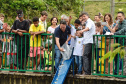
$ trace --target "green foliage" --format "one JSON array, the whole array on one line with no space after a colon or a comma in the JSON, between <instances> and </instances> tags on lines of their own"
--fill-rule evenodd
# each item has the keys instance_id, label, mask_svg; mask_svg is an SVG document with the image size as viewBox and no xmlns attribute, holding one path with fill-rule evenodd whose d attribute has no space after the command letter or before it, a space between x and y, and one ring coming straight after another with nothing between
<instances>
[{"instance_id":1,"label":"green foliage","mask_svg":"<svg viewBox=\"0 0 126 84\"><path fill-rule=\"evenodd\" d=\"M104 55L100 60L100 62L103 60L107 59L109 56L110 58L110 56L112 52L110 51Z\"/></svg>"},{"instance_id":2,"label":"green foliage","mask_svg":"<svg viewBox=\"0 0 126 84\"><path fill-rule=\"evenodd\" d=\"M79 15L82 10L82 8L81 8L83 5L83 0L0 0L1 4L0 2L0 13L4 13L5 15L5 22L10 23L8 24L12 25L14 21L16 16L17 16L16 12L18 9L22 9L24 13L24 18L27 19L31 19L35 16L39 16L40 18L40 12L44 10L45 10L50 14L49 17L50 19L53 16L57 16L59 17L60 15L65 13L66 14L70 15L71 13L68 11L72 11L70 12L77 14L74 16L79 16Z\"/></svg>"},{"instance_id":3,"label":"green foliage","mask_svg":"<svg viewBox=\"0 0 126 84\"><path fill-rule=\"evenodd\" d=\"M108 62L110 62L111 63L114 59L117 54L120 54L120 57L123 58L124 58L125 54L126 54L125 51L124 46L120 46L120 44L116 43L114 44L113 44L110 46L116 49L112 50L114 51L110 51L103 56L100 60L100 63L103 59L104 60L108 58L110 58ZM118 47L116 48L114 47Z\"/></svg>"},{"instance_id":4,"label":"green foliage","mask_svg":"<svg viewBox=\"0 0 126 84\"><path fill-rule=\"evenodd\" d=\"M116 48L111 54L110 57L109 62L112 62L113 60L117 53L118 54L120 51L121 47Z\"/></svg>"},{"instance_id":5,"label":"green foliage","mask_svg":"<svg viewBox=\"0 0 126 84\"><path fill-rule=\"evenodd\" d=\"M121 49L120 52L121 59L124 58L125 54L125 49Z\"/></svg>"},{"instance_id":6,"label":"green foliage","mask_svg":"<svg viewBox=\"0 0 126 84\"><path fill-rule=\"evenodd\" d=\"M117 47L121 45L118 43L114 43L116 44L112 44L111 47L114 47L112 48Z\"/></svg>"}]
</instances>

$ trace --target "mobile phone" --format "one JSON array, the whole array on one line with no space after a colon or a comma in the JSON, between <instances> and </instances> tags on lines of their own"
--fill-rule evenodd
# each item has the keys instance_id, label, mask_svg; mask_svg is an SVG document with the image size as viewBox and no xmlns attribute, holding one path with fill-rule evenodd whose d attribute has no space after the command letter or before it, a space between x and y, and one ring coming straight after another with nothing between
<instances>
[{"instance_id":1,"label":"mobile phone","mask_svg":"<svg viewBox=\"0 0 126 84\"><path fill-rule=\"evenodd\" d=\"M118 24L120 20L118 20L117 19L116 24Z\"/></svg>"},{"instance_id":2,"label":"mobile phone","mask_svg":"<svg viewBox=\"0 0 126 84\"><path fill-rule=\"evenodd\" d=\"M99 11L99 16L101 16L101 13Z\"/></svg>"},{"instance_id":3,"label":"mobile phone","mask_svg":"<svg viewBox=\"0 0 126 84\"><path fill-rule=\"evenodd\" d=\"M100 24L104 26L108 24L105 22L101 22L102 23Z\"/></svg>"},{"instance_id":4,"label":"mobile phone","mask_svg":"<svg viewBox=\"0 0 126 84\"><path fill-rule=\"evenodd\" d=\"M3 26L3 23L0 19L0 27Z\"/></svg>"}]
</instances>

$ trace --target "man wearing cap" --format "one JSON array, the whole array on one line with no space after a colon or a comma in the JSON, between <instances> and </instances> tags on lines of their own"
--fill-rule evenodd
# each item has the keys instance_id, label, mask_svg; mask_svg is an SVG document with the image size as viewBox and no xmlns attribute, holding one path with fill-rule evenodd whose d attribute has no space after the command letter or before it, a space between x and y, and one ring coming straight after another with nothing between
<instances>
[{"instance_id":1,"label":"man wearing cap","mask_svg":"<svg viewBox=\"0 0 126 84\"><path fill-rule=\"evenodd\" d=\"M20 69L24 70L22 69L26 68L24 66L24 58L26 61L25 57L26 59L28 57L29 47L29 37L22 34L24 33L28 33L29 29L29 22L26 20L24 20L23 15L24 17L23 12L22 10L18 10L17 13L17 15L19 19L17 20L15 20L15 21L11 30L12 30L12 33L13 31L16 35L15 34L15 39L17 47L18 52L17 50L18 63L20 64L18 64ZM20 66L21 65L23 66Z\"/></svg>"}]
</instances>

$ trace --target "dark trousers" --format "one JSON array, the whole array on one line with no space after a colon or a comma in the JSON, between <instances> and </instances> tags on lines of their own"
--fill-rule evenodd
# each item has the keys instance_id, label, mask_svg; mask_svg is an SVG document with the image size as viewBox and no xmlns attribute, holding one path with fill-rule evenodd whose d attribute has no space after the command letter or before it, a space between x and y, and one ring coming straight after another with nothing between
<instances>
[{"instance_id":1,"label":"dark trousers","mask_svg":"<svg viewBox=\"0 0 126 84\"><path fill-rule=\"evenodd\" d=\"M97 57L97 64L96 73L99 73L99 65L101 64L99 64L100 52L99 54L100 48L95 48L95 61Z\"/></svg>"},{"instance_id":2,"label":"dark trousers","mask_svg":"<svg viewBox=\"0 0 126 84\"><path fill-rule=\"evenodd\" d=\"M83 59L83 63L84 71L86 75L90 75L91 73L91 65L92 51L92 45L93 44L89 43L85 45L84 50Z\"/></svg>"},{"instance_id":3,"label":"dark trousers","mask_svg":"<svg viewBox=\"0 0 126 84\"><path fill-rule=\"evenodd\" d=\"M19 68L22 69L26 68L27 60L29 52L29 44L24 45L26 44L22 44L22 46L20 45L18 46L17 44L17 48L18 52L17 51L18 60ZM22 60L21 61L21 59L22 59ZM24 64L24 62L25 62L25 63ZM22 65L22 66L21 67L21 65Z\"/></svg>"}]
</instances>

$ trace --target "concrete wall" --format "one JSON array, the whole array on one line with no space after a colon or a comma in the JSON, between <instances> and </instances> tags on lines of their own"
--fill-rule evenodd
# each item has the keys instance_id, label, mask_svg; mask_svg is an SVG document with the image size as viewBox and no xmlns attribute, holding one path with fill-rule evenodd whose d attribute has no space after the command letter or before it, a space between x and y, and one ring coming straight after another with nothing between
<instances>
[{"instance_id":1,"label":"concrete wall","mask_svg":"<svg viewBox=\"0 0 126 84\"><path fill-rule=\"evenodd\" d=\"M54 77L49 74L42 74L26 73L15 73L3 72L1 73L0 71L0 84L51 84L51 82L53 78ZM126 84L126 79L110 78L106 77L94 76L75 76L73 77L72 75L68 75L64 83L65 84Z\"/></svg>"}]
</instances>

